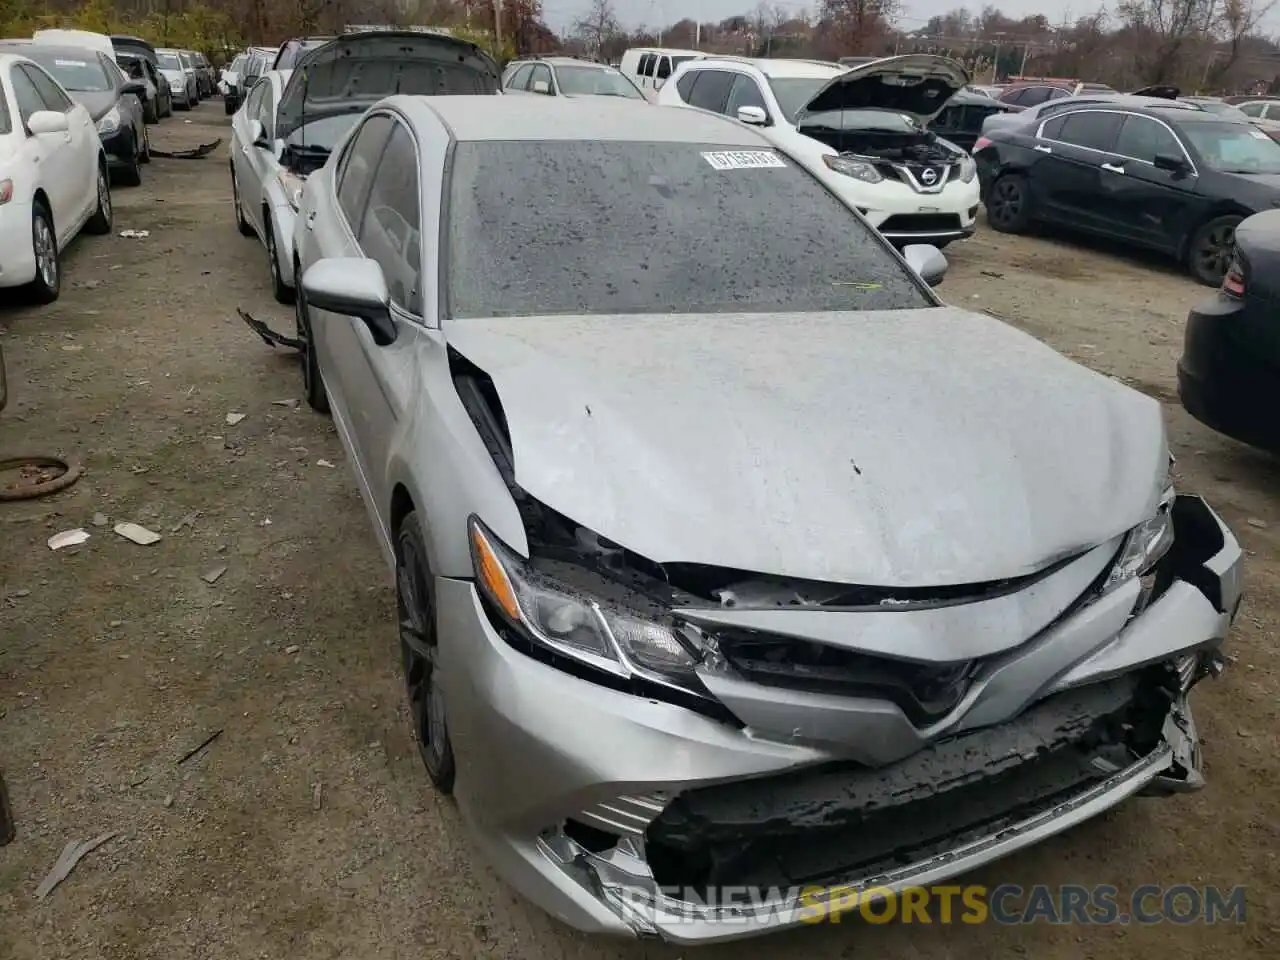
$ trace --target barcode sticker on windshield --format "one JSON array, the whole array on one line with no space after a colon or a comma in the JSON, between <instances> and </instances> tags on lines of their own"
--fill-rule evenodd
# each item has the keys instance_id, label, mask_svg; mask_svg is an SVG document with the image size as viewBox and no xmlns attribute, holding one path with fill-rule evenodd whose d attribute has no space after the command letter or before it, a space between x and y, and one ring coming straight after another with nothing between
<instances>
[{"instance_id":1,"label":"barcode sticker on windshield","mask_svg":"<svg viewBox=\"0 0 1280 960\"><path fill-rule=\"evenodd\" d=\"M713 169L724 170L774 168L783 168L787 166L777 154L771 151L747 151L738 151L703 152L701 156Z\"/></svg>"},{"instance_id":2,"label":"barcode sticker on windshield","mask_svg":"<svg viewBox=\"0 0 1280 960\"><path fill-rule=\"evenodd\" d=\"M88 63L84 61L69 60L61 59L55 59L55 65L61 67L87 67Z\"/></svg>"}]
</instances>

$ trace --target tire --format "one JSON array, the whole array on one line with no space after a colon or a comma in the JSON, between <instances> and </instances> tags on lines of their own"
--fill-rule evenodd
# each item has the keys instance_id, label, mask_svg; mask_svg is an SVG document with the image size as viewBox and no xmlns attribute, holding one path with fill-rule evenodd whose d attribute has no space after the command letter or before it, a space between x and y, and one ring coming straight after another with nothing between
<instances>
[{"instance_id":1,"label":"tire","mask_svg":"<svg viewBox=\"0 0 1280 960\"><path fill-rule=\"evenodd\" d=\"M139 158L136 145L132 149L133 155L130 165L122 169L119 174L119 182L125 186L136 187L141 185L142 181L142 175Z\"/></svg>"},{"instance_id":2,"label":"tire","mask_svg":"<svg viewBox=\"0 0 1280 960\"><path fill-rule=\"evenodd\" d=\"M1243 218L1235 215L1224 215L1203 223L1191 236L1186 250L1186 265L1191 276L1203 285L1214 287L1220 286L1233 256L1235 228Z\"/></svg>"},{"instance_id":3,"label":"tire","mask_svg":"<svg viewBox=\"0 0 1280 960\"><path fill-rule=\"evenodd\" d=\"M303 380L304 393L307 404L318 413L329 414L330 407L322 376L315 354L311 348L311 326L304 296L298 290L295 299L295 321L297 338L305 344L302 354Z\"/></svg>"},{"instance_id":4,"label":"tire","mask_svg":"<svg viewBox=\"0 0 1280 960\"><path fill-rule=\"evenodd\" d=\"M109 178L104 165L100 161L97 174L98 180L98 206L91 218L86 222L85 231L92 234L105 235L111 232L113 225L113 209L111 199Z\"/></svg>"},{"instance_id":5,"label":"tire","mask_svg":"<svg viewBox=\"0 0 1280 960\"><path fill-rule=\"evenodd\" d=\"M1031 203L1029 187L1026 178L1018 174L1005 174L993 182L986 204L988 224L998 232L1014 234L1025 232L1031 221Z\"/></svg>"},{"instance_id":6,"label":"tire","mask_svg":"<svg viewBox=\"0 0 1280 960\"><path fill-rule=\"evenodd\" d=\"M229 99L224 99L224 108L225 114L229 116L234 115L235 111L234 103Z\"/></svg>"},{"instance_id":7,"label":"tire","mask_svg":"<svg viewBox=\"0 0 1280 960\"><path fill-rule=\"evenodd\" d=\"M274 231L268 214L264 209L264 240L268 256L273 296L278 303L285 304L293 304L295 297L295 290L284 283L279 266L278 253L274 236Z\"/></svg>"},{"instance_id":8,"label":"tire","mask_svg":"<svg viewBox=\"0 0 1280 960\"><path fill-rule=\"evenodd\" d=\"M424 766L431 781L442 794L451 795L454 786L456 767L446 720L442 689L439 684L440 667L439 648L431 576L428 564L426 547L415 512L411 511L402 520L396 534L396 598L401 647L402 663L414 732Z\"/></svg>"},{"instance_id":9,"label":"tire","mask_svg":"<svg viewBox=\"0 0 1280 960\"><path fill-rule=\"evenodd\" d=\"M149 131L144 122L143 135L143 144L138 158L139 162L145 164L151 162L151 148L149 138Z\"/></svg>"},{"instance_id":10,"label":"tire","mask_svg":"<svg viewBox=\"0 0 1280 960\"><path fill-rule=\"evenodd\" d=\"M235 213L237 227L240 234L244 236L254 236L254 229L243 216L238 189L238 185L233 162L231 168L231 175L233 194L233 202Z\"/></svg>"},{"instance_id":11,"label":"tire","mask_svg":"<svg viewBox=\"0 0 1280 960\"><path fill-rule=\"evenodd\" d=\"M52 303L59 298L61 282L61 266L52 216L43 203L37 199L32 205L32 240L36 263L36 276L25 288L32 302L42 304Z\"/></svg>"}]
</instances>

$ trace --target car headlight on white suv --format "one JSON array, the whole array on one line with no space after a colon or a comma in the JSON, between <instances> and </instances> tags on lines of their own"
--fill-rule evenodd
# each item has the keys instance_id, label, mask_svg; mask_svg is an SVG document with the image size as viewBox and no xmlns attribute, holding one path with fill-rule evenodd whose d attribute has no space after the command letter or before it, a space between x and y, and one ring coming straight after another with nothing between
<instances>
[{"instance_id":1,"label":"car headlight on white suv","mask_svg":"<svg viewBox=\"0 0 1280 960\"><path fill-rule=\"evenodd\" d=\"M870 184L879 183L885 178L870 162L837 154L823 155L823 161L828 168L838 173Z\"/></svg>"},{"instance_id":2,"label":"car headlight on white suv","mask_svg":"<svg viewBox=\"0 0 1280 960\"><path fill-rule=\"evenodd\" d=\"M973 157L967 154L963 154L960 159L959 164L959 179L965 183L971 183L976 176L977 172L976 162Z\"/></svg>"},{"instance_id":3,"label":"car headlight on white suv","mask_svg":"<svg viewBox=\"0 0 1280 960\"><path fill-rule=\"evenodd\" d=\"M97 121L97 129L100 135L109 135L115 133L121 127L121 116L118 107L113 107Z\"/></svg>"}]
</instances>

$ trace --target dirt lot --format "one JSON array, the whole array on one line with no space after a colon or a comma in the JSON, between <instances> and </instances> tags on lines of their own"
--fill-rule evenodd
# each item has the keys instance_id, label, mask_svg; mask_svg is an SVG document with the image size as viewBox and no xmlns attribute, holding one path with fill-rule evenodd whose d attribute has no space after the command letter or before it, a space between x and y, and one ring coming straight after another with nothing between
<instances>
[{"instance_id":1,"label":"dirt lot","mask_svg":"<svg viewBox=\"0 0 1280 960\"><path fill-rule=\"evenodd\" d=\"M236 305L288 322L288 311L271 303L263 250L233 227L225 145L205 161L156 160L142 188L116 191L117 229L149 229L149 239L83 238L72 246L63 298L47 310L0 310L13 399L0 421L0 451L56 451L84 456L88 475L60 498L0 507L0 758L19 822L19 840L0 851L0 958L192 958L677 958L684 950L579 937L518 900L474 857L454 806L434 795L421 771L404 712L394 644L391 591L334 432L326 419L275 402L301 396L295 365L258 342L235 316ZM1165 265L1060 240L1008 238L988 232L948 250L954 266L941 291L951 302L1004 317L1072 356L1164 400L1182 488L1209 496L1249 549L1248 599L1233 641L1234 665L1196 695L1210 783L1202 794L1166 801L1135 801L1097 822L982 872L976 883L1248 884L1248 921L1242 926L1064 927L831 926L699 953L706 957L853 957L859 952L911 958L1235 958L1273 955L1280 905L1276 636L1280 611L1280 462L1221 439L1190 421L1175 404L1173 377L1186 309L1203 291ZM119 831L43 903L32 892L69 839ZM220 104L155 128L157 147L184 147L227 134ZM140 548L93 524L94 515L139 522L165 534L160 544ZM53 532L83 524L94 534L81 549L52 553L44 543ZM184 765L176 761L218 729L222 736ZM199 578L221 564L229 569L213 586Z\"/></svg>"}]
</instances>

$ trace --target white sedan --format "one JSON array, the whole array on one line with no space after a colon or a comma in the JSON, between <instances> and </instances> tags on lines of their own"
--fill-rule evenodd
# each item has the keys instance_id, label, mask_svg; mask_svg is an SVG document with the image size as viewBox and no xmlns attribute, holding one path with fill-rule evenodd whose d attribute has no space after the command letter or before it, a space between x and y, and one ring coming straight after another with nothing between
<instances>
[{"instance_id":1,"label":"white sedan","mask_svg":"<svg viewBox=\"0 0 1280 960\"><path fill-rule=\"evenodd\" d=\"M51 76L29 58L13 54L0 54L0 288L25 288L34 301L45 303L58 299L62 277L60 254L81 229L100 234L111 232L112 210L106 158L100 140L86 106L75 103Z\"/></svg>"}]
</instances>

